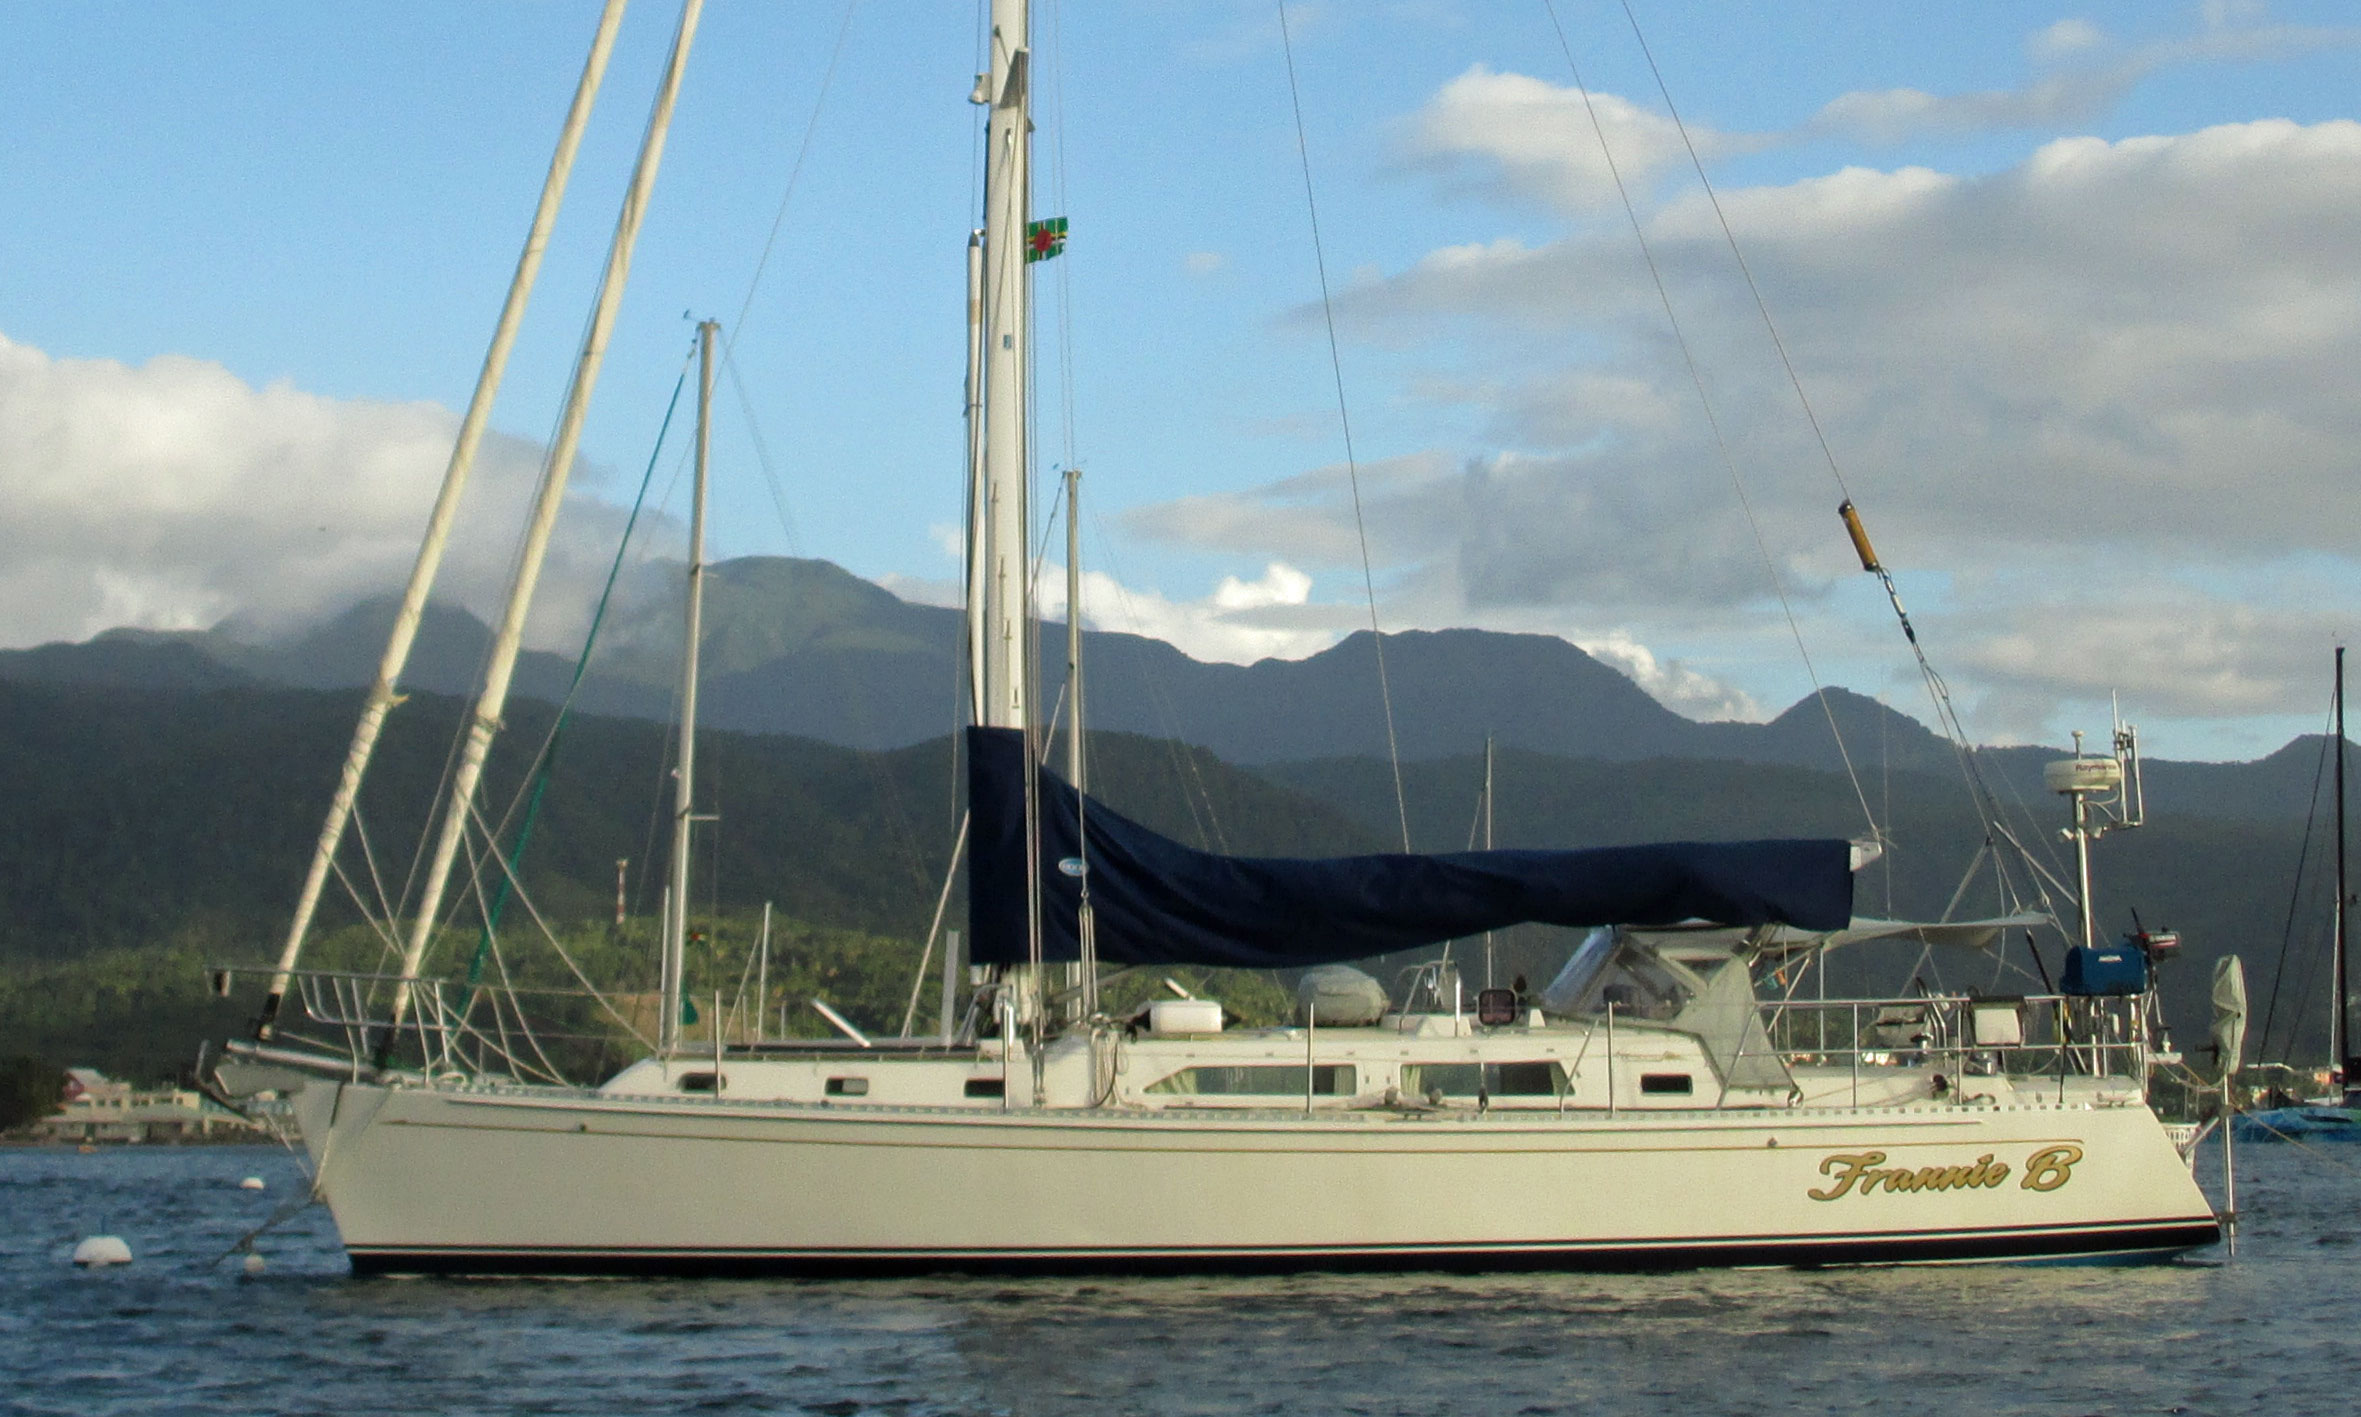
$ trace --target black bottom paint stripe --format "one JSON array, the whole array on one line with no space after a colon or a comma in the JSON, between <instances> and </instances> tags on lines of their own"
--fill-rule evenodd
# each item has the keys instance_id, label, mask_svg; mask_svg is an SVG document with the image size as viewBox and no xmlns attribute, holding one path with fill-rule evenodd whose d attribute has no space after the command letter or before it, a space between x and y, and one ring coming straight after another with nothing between
<instances>
[{"instance_id":1,"label":"black bottom paint stripe","mask_svg":"<svg viewBox=\"0 0 2361 1417\"><path fill-rule=\"evenodd\" d=\"M1332 1249L1264 1249L1173 1251L837 1251L401 1248L355 1247L348 1252L356 1274L750 1277L889 1277L947 1273L1085 1275L1248 1274L1326 1271L1432 1271L1466 1273L1532 1271L1626 1272L1760 1266L1794 1267L2077 1259L2160 1259L2220 1242L2220 1226L2207 1218L2140 1226L1873 1235L1803 1239L1756 1237L1706 1242Z\"/></svg>"}]
</instances>

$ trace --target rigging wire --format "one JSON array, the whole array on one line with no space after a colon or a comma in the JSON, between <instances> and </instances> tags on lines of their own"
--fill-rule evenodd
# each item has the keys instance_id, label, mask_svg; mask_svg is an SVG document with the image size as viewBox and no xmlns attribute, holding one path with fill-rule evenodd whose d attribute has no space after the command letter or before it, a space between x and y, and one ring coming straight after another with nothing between
<instances>
[{"instance_id":1,"label":"rigging wire","mask_svg":"<svg viewBox=\"0 0 2361 1417\"><path fill-rule=\"evenodd\" d=\"M1676 314L1663 275L1606 136L1604 126L1552 0L1542 1L1598 142L1603 159L1635 237L1722 462L1798 652L1827 721L1862 814L1873 835L1883 842L1883 830L1869 800L1835 717L1829 695L1814 665L1778 566L1771 553L1693 351ZM1664 98L1678 128L1680 120L1666 89ZM1696 166L1701 182L1704 178L1701 161ZM1636 17L1632 20L1635 36L1638 32Z\"/></svg>"},{"instance_id":2,"label":"rigging wire","mask_svg":"<svg viewBox=\"0 0 2361 1417\"><path fill-rule=\"evenodd\" d=\"M1621 0L1621 8L1675 126L1734 262L1739 271L1842 500L1841 511L1861 553L1864 569L1877 575L1906 638L1944 735L1949 741L1989 841L2003 840L2026 858L2041 906L2054 909L2039 866L2016 837L1999 826L2000 804L1983 771L1945 681L1926 653L1890 573L1869 550L1865 534L1859 532L1851 491L1759 285L1735 238L1730 222L1629 1ZM1841 753L1851 760L1824 690L1819 696ZM2014 901L2007 896L2004 870L2002 909L2014 909ZM2052 879L2063 867L2051 853Z\"/></svg>"},{"instance_id":3,"label":"rigging wire","mask_svg":"<svg viewBox=\"0 0 2361 1417\"><path fill-rule=\"evenodd\" d=\"M362 913L370 927L379 929L390 945L394 941L389 929L396 916L395 906L387 895L384 881L357 800L352 815L354 832L378 908L382 912L383 928L364 903ZM332 861L330 865L358 901L358 887L349 880L341 863Z\"/></svg>"},{"instance_id":4,"label":"rigging wire","mask_svg":"<svg viewBox=\"0 0 2361 1417\"><path fill-rule=\"evenodd\" d=\"M1131 656L1157 721L1183 807L1188 811L1199 848L1227 853L1230 848L1194 750L1184 746L1171 690L1148 655ZM1123 621L1134 627L1134 633L1145 635L1148 622L1129 590L1129 579L1115 550L1119 541L1107 534L1095 511L1086 524L1110 571L1110 581Z\"/></svg>"},{"instance_id":5,"label":"rigging wire","mask_svg":"<svg viewBox=\"0 0 2361 1417\"><path fill-rule=\"evenodd\" d=\"M1052 101L1050 130L1052 142L1051 188L1054 211L1061 216L1067 211L1066 98L1063 58L1062 4L1055 0L1048 3L1050 48L1049 83L1046 87ZM1080 467L1076 449L1071 272L1071 261L1061 259L1057 263L1056 279L1060 414L1065 467Z\"/></svg>"},{"instance_id":6,"label":"rigging wire","mask_svg":"<svg viewBox=\"0 0 2361 1417\"><path fill-rule=\"evenodd\" d=\"M504 909L511 895L511 882L532 837L554 771L565 728L591 662L655 472L691 366L685 361L665 410L643 477L593 613L570 681L528 773L521 820L508 854L509 872L485 908L481 937L466 980L471 989L478 985ZM499 830L504 833L509 825L505 814Z\"/></svg>"},{"instance_id":7,"label":"rigging wire","mask_svg":"<svg viewBox=\"0 0 2361 1417\"><path fill-rule=\"evenodd\" d=\"M1374 579L1331 291L1326 265L1286 0L1276 0L1294 123L1335 391L1367 602L1403 851L1412 851L1400 754L1374 586Z\"/></svg>"},{"instance_id":8,"label":"rigging wire","mask_svg":"<svg viewBox=\"0 0 2361 1417\"><path fill-rule=\"evenodd\" d=\"M800 539L789 506L784 487L738 364L725 348L720 363L738 400L752 446L782 530L791 551L800 552ZM875 787L887 806L888 827L905 863L916 877L926 877L922 852L901 795L892 778L872 753L861 753ZM855 687L846 696L852 714L867 727L876 727L875 705L867 694Z\"/></svg>"},{"instance_id":9,"label":"rigging wire","mask_svg":"<svg viewBox=\"0 0 2361 1417\"><path fill-rule=\"evenodd\" d=\"M835 77L854 15L861 0L847 0L835 38L766 240L748 280L741 306L724 342L724 363L746 325L753 301L778 240L807 159L819 119Z\"/></svg>"},{"instance_id":10,"label":"rigging wire","mask_svg":"<svg viewBox=\"0 0 2361 1417\"><path fill-rule=\"evenodd\" d=\"M778 472L734 351L749 322L752 306L785 225L841 62L860 0L847 0L838 22L828 58L803 127L773 220L748 282L737 313L722 342L721 363L740 405L755 455L790 554L801 555L802 541ZM894 785L881 766L865 753L873 781L888 804L889 828L906 861L920 874L918 846ZM875 721L866 696L855 699L855 715Z\"/></svg>"},{"instance_id":11,"label":"rigging wire","mask_svg":"<svg viewBox=\"0 0 2361 1417\"><path fill-rule=\"evenodd\" d=\"M2309 865L2314 831L2318 823L2319 803L2326 774L2334 716L2323 733L2298 856L2295 878L2291 886L2287 915L2283 928L2281 945L2256 1052L2258 1060L2268 1058L2274 1024L2294 937L2296 915L2301 902L2305 875ZM2291 1028L2288 1052L2292 1058L2293 1040Z\"/></svg>"},{"instance_id":12,"label":"rigging wire","mask_svg":"<svg viewBox=\"0 0 2361 1417\"><path fill-rule=\"evenodd\" d=\"M768 444L754 410L754 403L746 387L739 367L725 350L722 356L721 365L740 404L752 447L790 553L799 556L802 552L802 542L787 501L782 480L768 448Z\"/></svg>"}]
</instances>

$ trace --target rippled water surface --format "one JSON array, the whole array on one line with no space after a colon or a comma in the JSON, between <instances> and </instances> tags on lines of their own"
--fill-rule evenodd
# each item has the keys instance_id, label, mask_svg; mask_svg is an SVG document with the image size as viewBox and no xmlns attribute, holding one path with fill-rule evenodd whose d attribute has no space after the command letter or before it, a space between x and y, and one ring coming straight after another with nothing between
<instances>
[{"instance_id":1,"label":"rippled water surface","mask_svg":"<svg viewBox=\"0 0 2361 1417\"><path fill-rule=\"evenodd\" d=\"M2240 1150L2243 1227L2236 1252L2135 1269L2009 1267L1466 1278L1429 1275L1179 1280L649 1281L423 1281L350 1278L324 1210L302 1210L256 1244L268 1267L253 1277L224 1252L302 1189L291 1158L260 1148L0 1149L0 1409L23 1414L538 1413L1469 1413L1774 1412L2347 1413L2361 1410L2361 1352L2351 1308L2361 1293L2361 1147L2325 1153L2256 1146ZM83 1273L68 1263L78 1238L118 1233L138 1256L129 1268Z\"/></svg>"}]
</instances>

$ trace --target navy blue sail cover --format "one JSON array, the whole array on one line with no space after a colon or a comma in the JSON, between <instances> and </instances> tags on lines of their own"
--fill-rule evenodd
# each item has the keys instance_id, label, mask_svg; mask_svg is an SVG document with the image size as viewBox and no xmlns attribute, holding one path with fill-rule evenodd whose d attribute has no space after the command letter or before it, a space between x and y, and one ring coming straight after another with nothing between
<instances>
[{"instance_id":1,"label":"navy blue sail cover","mask_svg":"<svg viewBox=\"0 0 2361 1417\"><path fill-rule=\"evenodd\" d=\"M1323 859L1229 857L1190 849L1089 800L1081 821L1089 849L1080 850L1076 790L1045 768L1038 770L1044 961L1080 958L1077 919L1086 870L1098 958L1110 964L1297 967L1369 957L1528 922L1566 926L1665 925L1694 919L1744 927L1776 922L1816 931L1841 930L1852 919L1851 845L1842 839L1658 844L1578 850L1501 850L1430 855L1389 854ZM979 965L1027 962L1025 742L1019 729L969 728L971 960Z\"/></svg>"}]
</instances>

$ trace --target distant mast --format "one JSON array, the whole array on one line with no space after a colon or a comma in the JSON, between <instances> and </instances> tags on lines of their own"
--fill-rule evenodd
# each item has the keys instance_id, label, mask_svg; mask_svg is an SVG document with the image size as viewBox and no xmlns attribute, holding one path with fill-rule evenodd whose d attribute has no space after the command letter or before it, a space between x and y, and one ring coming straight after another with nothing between
<instances>
[{"instance_id":1,"label":"distant mast","mask_svg":"<svg viewBox=\"0 0 2361 1417\"><path fill-rule=\"evenodd\" d=\"M2361 1060L2353 1056L2352 1002L2349 996L2348 927L2350 897L2348 884L2346 744L2344 646L2336 646L2334 698L2336 825L2335 837L2334 996L2332 1055L2338 1062L2343 1094L2349 1105L2361 1087Z\"/></svg>"}]
</instances>

